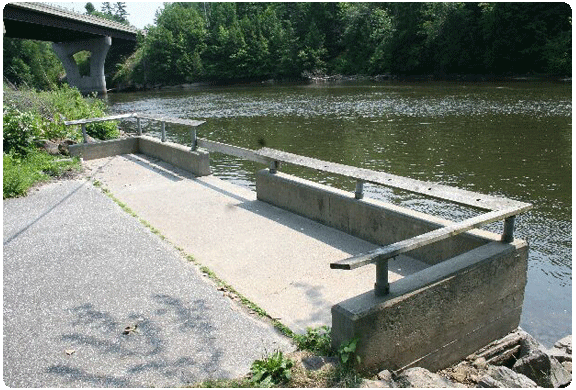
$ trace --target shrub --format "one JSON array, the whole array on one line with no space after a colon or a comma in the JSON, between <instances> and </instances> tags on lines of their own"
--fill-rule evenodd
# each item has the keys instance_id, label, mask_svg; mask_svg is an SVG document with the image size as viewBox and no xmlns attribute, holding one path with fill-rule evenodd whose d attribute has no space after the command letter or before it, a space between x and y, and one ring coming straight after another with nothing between
<instances>
[{"instance_id":1,"label":"shrub","mask_svg":"<svg viewBox=\"0 0 576 390\"><path fill-rule=\"evenodd\" d=\"M35 136L47 139L72 139L79 142L83 139L79 126L64 126L64 121L106 116L107 109L106 104L95 96L83 97L77 89L65 86L51 91L45 91L39 92L28 89L14 91L4 89L4 107L12 108L20 112L25 112L35 116L39 131ZM91 124L87 126L87 132L91 137L99 139L109 139L117 137L119 133L116 121Z\"/></svg>"},{"instance_id":2,"label":"shrub","mask_svg":"<svg viewBox=\"0 0 576 390\"><path fill-rule=\"evenodd\" d=\"M22 112L12 107L5 107L3 111L3 151L10 152L24 156L33 148L35 139L38 138L42 131L41 131L39 118L31 112Z\"/></svg>"}]
</instances>

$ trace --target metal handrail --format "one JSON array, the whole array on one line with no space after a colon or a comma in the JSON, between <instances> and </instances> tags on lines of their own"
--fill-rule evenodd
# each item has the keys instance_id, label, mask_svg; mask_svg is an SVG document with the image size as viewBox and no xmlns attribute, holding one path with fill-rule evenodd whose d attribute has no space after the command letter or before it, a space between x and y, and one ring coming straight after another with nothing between
<instances>
[{"instance_id":1,"label":"metal handrail","mask_svg":"<svg viewBox=\"0 0 576 390\"><path fill-rule=\"evenodd\" d=\"M372 251L329 264L331 269L351 270L370 264L376 264L376 275L375 294L384 295L389 292L388 271L388 261L403 253L425 246L499 220L505 220L501 242L510 243L514 240L514 225L516 215L531 209L533 204L487 195L429 182L412 179L381 172L334 163L268 148L256 150L243 148L197 137L195 127L205 123L204 121L159 117L144 114L132 113L100 118L96 118L64 122L66 126L81 124L85 143L87 143L86 124L89 123L130 118L136 118L138 126L138 135L142 135L140 120L144 119L162 122L162 142L166 141L165 123L171 123L191 126L192 150L201 147L211 151L232 155L245 159L268 165L270 174L276 174L281 162L335 174L356 180L355 198L360 201L363 197L363 184L367 182L388 187L399 189L488 211L483 214L439 228L421 235L378 248Z\"/></svg>"},{"instance_id":2,"label":"metal handrail","mask_svg":"<svg viewBox=\"0 0 576 390\"><path fill-rule=\"evenodd\" d=\"M86 124L100 122L134 118L137 120L138 135L142 136L141 119L156 121L161 122L161 141L166 143L166 123L191 126L191 150L195 150L197 146L197 136L195 127L196 127L206 122L205 121L193 120L174 118L170 118L138 113L129 113L125 114L122 114L105 117L93 118L79 120L67 121L63 122L65 126L74 125L81 125L84 143L88 143L88 137L86 129Z\"/></svg>"}]
</instances>

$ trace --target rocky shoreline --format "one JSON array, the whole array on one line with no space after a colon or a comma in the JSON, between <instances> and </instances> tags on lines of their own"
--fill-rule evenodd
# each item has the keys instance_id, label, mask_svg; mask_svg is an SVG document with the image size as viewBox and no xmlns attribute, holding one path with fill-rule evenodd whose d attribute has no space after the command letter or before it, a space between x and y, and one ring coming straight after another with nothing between
<instances>
[{"instance_id":1,"label":"rocky shoreline","mask_svg":"<svg viewBox=\"0 0 576 390\"><path fill-rule=\"evenodd\" d=\"M369 388L437 388L462 387L495 388L520 388L543 387L556 388L567 387L572 381L572 358L571 335L565 337L554 344L553 348L547 349L522 329L519 328L507 336L488 345L457 364L435 373L420 367L413 367L398 373L394 373L387 370L382 371L373 379L365 379L360 387Z\"/></svg>"},{"instance_id":2,"label":"rocky shoreline","mask_svg":"<svg viewBox=\"0 0 576 390\"><path fill-rule=\"evenodd\" d=\"M433 372L421 367L414 367L395 372L385 369L372 377L360 380L359 387L364 388L533 388L537 387L556 388L568 387L572 380L572 335L567 336L556 342L550 350L546 348L520 327L505 337L486 346L460 362L437 372ZM295 362L294 369L300 379L292 384L298 387L325 387L325 382L314 382L313 378L320 377L339 366L338 357L317 356L307 351L297 351L288 355Z\"/></svg>"}]
</instances>

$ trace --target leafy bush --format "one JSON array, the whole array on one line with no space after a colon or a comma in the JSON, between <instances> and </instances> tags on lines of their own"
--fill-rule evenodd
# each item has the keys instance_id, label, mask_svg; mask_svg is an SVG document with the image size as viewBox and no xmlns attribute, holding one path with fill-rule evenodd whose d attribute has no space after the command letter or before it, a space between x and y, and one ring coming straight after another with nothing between
<instances>
[{"instance_id":1,"label":"leafy bush","mask_svg":"<svg viewBox=\"0 0 576 390\"><path fill-rule=\"evenodd\" d=\"M76 88L63 87L50 91L39 92L32 90L4 90L4 107L8 107L21 112L25 112L35 116L40 132L34 136L48 139L72 139L80 142L82 138L80 126L64 126L64 121L106 116L107 109L106 104L95 96L83 97ZM116 122L112 121L91 124L87 126L87 132L91 137L99 139L109 139L118 137L119 133Z\"/></svg>"},{"instance_id":2,"label":"leafy bush","mask_svg":"<svg viewBox=\"0 0 576 390\"><path fill-rule=\"evenodd\" d=\"M72 169L80 169L78 159L60 159L38 150L35 146L36 141L40 139L60 140L64 139L83 140L79 129L64 126L63 121L67 120L106 116L106 106L104 102L94 97L84 98L77 89L64 87L48 92L39 92L32 90L15 90L5 89L3 96L4 107L3 112L3 198L25 195L28 189L39 181L46 181L52 177L59 176ZM95 138L106 139L115 137L119 133L115 123L105 122L86 127L88 134Z\"/></svg>"},{"instance_id":3,"label":"leafy bush","mask_svg":"<svg viewBox=\"0 0 576 390\"><path fill-rule=\"evenodd\" d=\"M251 367L251 371L252 375L251 382L257 385L269 387L273 385L278 385L289 381L291 377L291 369L294 363L289 359L284 357L283 353L277 349L270 357L260 360L254 361Z\"/></svg>"},{"instance_id":4,"label":"leafy bush","mask_svg":"<svg viewBox=\"0 0 576 390\"><path fill-rule=\"evenodd\" d=\"M331 345L330 327L326 326L322 326L317 328L312 328L308 327L306 330L306 334L302 335L295 335L294 338L299 350L306 350L327 356L332 354L333 352Z\"/></svg>"},{"instance_id":5,"label":"leafy bush","mask_svg":"<svg viewBox=\"0 0 576 390\"><path fill-rule=\"evenodd\" d=\"M41 131L39 118L30 112L22 112L12 107L5 107L3 113L3 151L12 152L21 155L25 155L33 148L35 139L41 135Z\"/></svg>"}]
</instances>

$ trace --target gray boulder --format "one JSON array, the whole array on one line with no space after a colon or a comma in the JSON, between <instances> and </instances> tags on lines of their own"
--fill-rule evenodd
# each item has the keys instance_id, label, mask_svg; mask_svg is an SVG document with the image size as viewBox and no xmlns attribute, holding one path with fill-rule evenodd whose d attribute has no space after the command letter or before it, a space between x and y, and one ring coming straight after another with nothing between
<instances>
[{"instance_id":1,"label":"gray boulder","mask_svg":"<svg viewBox=\"0 0 576 390\"><path fill-rule=\"evenodd\" d=\"M546 351L549 355L557 359L559 362L572 361L572 351L571 334L558 341L554 345L550 350Z\"/></svg>"},{"instance_id":2,"label":"gray boulder","mask_svg":"<svg viewBox=\"0 0 576 390\"><path fill-rule=\"evenodd\" d=\"M571 375L553 355L545 352L545 348L541 345L531 336L524 332L521 342L521 347L518 359L511 369L528 377L542 387L559 387L567 385L571 380ZM565 338L556 343L554 347L558 351L557 355L561 355L571 349L571 338Z\"/></svg>"},{"instance_id":3,"label":"gray boulder","mask_svg":"<svg viewBox=\"0 0 576 390\"><path fill-rule=\"evenodd\" d=\"M484 375L478 380L478 387L491 388L536 388L537 384L529 378L522 374L516 372L504 366L494 366L490 365Z\"/></svg>"},{"instance_id":4,"label":"gray boulder","mask_svg":"<svg viewBox=\"0 0 576 390\"><path fill-rule=\"evenodd\" d=\"M426 369L419 367L414 367L406 370L396 377L395 381L396 387L411 388L442 388L465 387L464 385L451 382L437 374L431 372Z\"/></svg>"},{"instance_id":5,"label":"gray boulder","mask_svg":"<svg viewBox=\"0 0 576 390\"><path fill-rule=\"evenodd\" d=\"M536 382L538 386L552 388L561 387L571 382L571 374L553 357L541 351L533 351L528 355L526 355L517 360L512 368L513 370L526 376Z\"/></svg>"}]
</instances>

